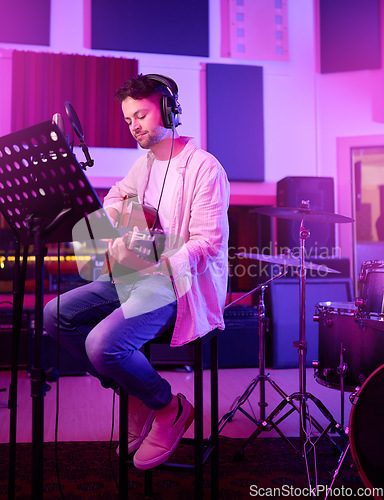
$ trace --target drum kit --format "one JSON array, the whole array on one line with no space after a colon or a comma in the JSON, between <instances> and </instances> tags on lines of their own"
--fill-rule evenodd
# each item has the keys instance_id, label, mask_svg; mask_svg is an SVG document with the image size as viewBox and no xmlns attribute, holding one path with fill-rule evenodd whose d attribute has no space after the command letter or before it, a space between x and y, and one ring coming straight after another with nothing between
<instances>
[{"instance_id":1,"label":"drum kit","mask_svg":"<svg viewBox=\"0 0 384 500\"><path fill-rule=\"evenodd\" d=\"M384 444L384 431L375 442L374 434L384 428L384 364L384 326L384 261L369 261L364 263L360 275L360 296L355 303L321 302L317 306L313 319L319 322L319 361L314 363L316 381L325 386L341 390L342 398L345 390L353 392L350 399L353 405L350 416L350 433L344 430L344 408L342 404L342 425L338 424L329 411L319 399L306 390L306 357L307 345L305 329L305 278L307 269L338 273L335 269L305 261L305 241L310 235L303 225L307 221L325 223L353 223L354 219L336 214L310 210L308 201L302 201L300 208L278 207L256 207L254 211L264 215L300 221L300 258L295 257L289 252L278 255L271 255L239 253L238 256L280 265L280 272L229 304L226 308L254 293L259 293L258 319L259 347L259 374L235 401L231 409L219 421L219 433L238 410L255 423L256 429L235 456L236 460L242 460L246 449L263 431L276 430L298 454L305 456L308 439L307 424L319 432L319 439L324 436L333 443L341 453L338 467L333 478L335 480L347 452L350 447L354 461L359 465L359 473L366 487L383 486L384 461L382 451ZM289 395L265 373L265 335L267 320L265 316L264 293L270 283L286 275L290 266L296 268L299 279L299 340L292 345L298 350L299 362L299 391ZM278 427L279 423L295 411L300 415L300 447L299 451L284 435ZM241 408L258 384L260 387L260 420L256 419ZM267 381L283 399L266 419L265 385ZM329 422L325 427L309 414L308 400L313 402ZM341 446L329 435L331 431L338 434L347 445ZM375 405L378 394L381 399L377 417L375 408L365 408L366 404ZM287 405L289 410L282 416L278 416ZM370 453L372 445L376 450L374 458ZM369 441L365 438L369 435L374 439Z\"/></svg>"}]
</instances>

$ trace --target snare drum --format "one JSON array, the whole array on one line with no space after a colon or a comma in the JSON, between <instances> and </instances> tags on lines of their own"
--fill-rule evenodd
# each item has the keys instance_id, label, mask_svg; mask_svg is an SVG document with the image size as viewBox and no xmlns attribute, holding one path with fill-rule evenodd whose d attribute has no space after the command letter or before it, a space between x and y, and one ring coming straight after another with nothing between
<instances>
[{"instance_id":1,"label":"snare drum","mask_svg":"<svg viewBox=\"0 0 384 500\"><path fill-rule=\"evenodd\" d=\"M314 318L319 321L319 356L317 368L315 375L317 382L328 387L339 389L341 385L340 372L341 367L340 362L341 348L343 348L343 359L344 373L343 382L345 391L353 391L360 383L360 337L358 328L355 322L355 314L358 306L351 302L321 302L316 307L316 314Z\"/></svg>"},{"instance_id":2,"label":"snare drum","mask_svg":"<svg viewBox=\"0 0 384 500\"><path fill-rule=\"evenodd\" d=\"M359 277L360 290L360 294L356 301L358 308L359 315L361 318L379 321L384 321L384 261L374 260L364 261L362 265Z\"/></svg>"},{"instance_id":3,"label":"snare drum","mask_svg":"<svg viewBox=\"0 0 384 500\"><path fill-rule=\"evenodd\" d=\"M382 493L377 495L380 487L384 492L384 456L383 452L384 446L384 364L373 372L368 378L357 393L354 399L350 414L349 429L349 437L352 457L358 463L358 472L365 486L370 489L376 488L376 495L372 493L375 499L382 498Z\"/></svg>"}]
</instances>

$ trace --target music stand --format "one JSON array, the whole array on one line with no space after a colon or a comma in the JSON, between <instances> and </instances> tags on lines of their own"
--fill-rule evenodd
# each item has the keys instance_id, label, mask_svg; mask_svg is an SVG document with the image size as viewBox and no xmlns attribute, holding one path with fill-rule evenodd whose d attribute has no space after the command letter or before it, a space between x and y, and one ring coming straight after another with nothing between
<instances>
[{"instance_id":1,"label":"music stand","mask_svg":"<svg viewBox=\"0 0 384 500\"><path fill-rule=\"evenodd\" d=\"M35 265L35 331L34 358L31 371L31 395L33 399L32 416L32 498L39 499L43 497L43 447L45 376L42 364L42 347L44 282L43 278L46 244L72 241L72 227L82 218L88 219L89 214L96 213L106 238L116 237L116 233L95 192L89 183L60 129L50 120L0 138L0 210L21 245L25 246L34 245ZM12 307L22 309L23 300L18 298ZM11 421L15 422L15 408L11 408ZM15 444L10 442L10 456L14 458L11 451ZM12 371L17 370L17 366L12 366ZM22 310L16 312L21 317ZM10 468L15 465L10 462Z\"/></svg>"}]
</instances>

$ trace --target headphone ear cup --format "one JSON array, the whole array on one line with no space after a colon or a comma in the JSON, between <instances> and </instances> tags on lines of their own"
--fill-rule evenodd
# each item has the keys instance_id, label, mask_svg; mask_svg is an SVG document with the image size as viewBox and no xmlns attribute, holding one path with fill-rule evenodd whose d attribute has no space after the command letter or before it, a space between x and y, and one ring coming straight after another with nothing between
<instances>
[{"instance_id":1,"label":"headphone ear cup","mask_svg":"<svg viewBox=\"0 0 384 500\"><path fill-rule=\"evenodd\" d=\"M162 96L160 103L161 114L164 126L171 129L179 125L179 118L178 114L174 113L174 109L176 109L175 101L172 97Z\"/></svg>"}]
</instances>

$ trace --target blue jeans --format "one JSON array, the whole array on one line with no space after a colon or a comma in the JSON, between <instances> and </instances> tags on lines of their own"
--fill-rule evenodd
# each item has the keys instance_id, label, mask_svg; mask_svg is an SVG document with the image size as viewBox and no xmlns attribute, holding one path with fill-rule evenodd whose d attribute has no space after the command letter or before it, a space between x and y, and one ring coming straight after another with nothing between
<instances>
[{"instance_id":1,"label":"blue jeans","mask_svg":"<svg viewBox=\"0 0 384 500\"><path fill-rule=\"evenodd\" d=\"M103 275L98 280L64 293L59 299L59 338L57 320L57 298L49 302L44 309L44 326L48 334L55 339L77 359L81 362L86 371L99 378L104 387L111 387L117 384L127 392L142 400L150 408L156 410L165 407L172 399L171 387L168 382L159 375L139 349L147 342L161 335L174 326L176 315L176 299L171 280L160 275L146 276L139 279L134 283L112 283L107 275Z\"/></svg>"}]
</instances>

